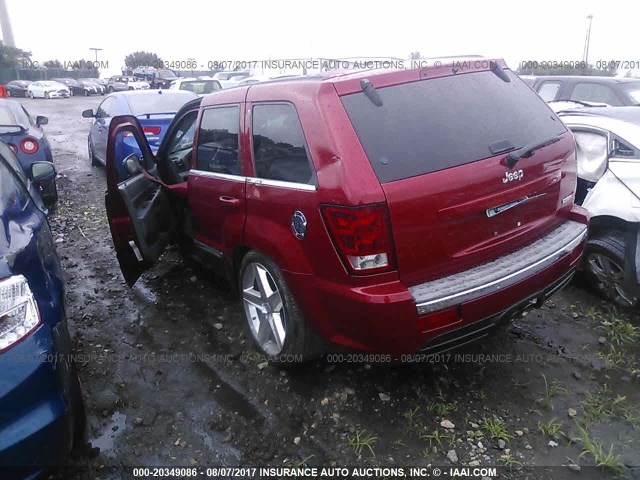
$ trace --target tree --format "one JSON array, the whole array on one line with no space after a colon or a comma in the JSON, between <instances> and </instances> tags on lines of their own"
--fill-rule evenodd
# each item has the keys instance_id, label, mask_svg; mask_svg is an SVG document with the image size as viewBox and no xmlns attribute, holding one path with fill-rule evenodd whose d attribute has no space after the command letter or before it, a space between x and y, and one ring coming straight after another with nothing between
<instances>
[{"instance_id":1,"label":"tree","mask_svg":"<svg viewBox=\"0 0 640 480\"><path fill-rule=\"evenodd\" d=\"M43 66L49 68L63 68L62 64L59 60L55 59L57 60L48 60L43 63Z\"/></svg>"},{"instance_id":2,"label":"tree","mask_svg":"<svg viewBox=\"0 0 640 480\"><path fill-rule=\"evenodd\" d=\"M420 59L422 58L421 53L418 51L413 51L415 52L411 52L409 57L411 60L415 60Z\"/></svg>"},{"instance_id":3,"label":"tree","mask_svg":"<svg viewBox=\"0 0 640 480\"><path fill-rule=\"evenodd\" d=\"M142 67L150 67L161 68L163 63L162 59L156 54L151 52L140 51L136 51L126 56L124 60L126 66L131 69L134 69Z\"/></svg>"},{"instance_id":4,"label":"tree","mask_svg":"<svg viewBox=\"0 0 640 480\"><path fill-rule=\"evenodd\" d=\"M0 68L14 68L18 67L23 68L28 68L31 63L31 52L25 51L19 48L15 47L6 46L3 41L0 40Z\"/></svg>"}]
</instances>

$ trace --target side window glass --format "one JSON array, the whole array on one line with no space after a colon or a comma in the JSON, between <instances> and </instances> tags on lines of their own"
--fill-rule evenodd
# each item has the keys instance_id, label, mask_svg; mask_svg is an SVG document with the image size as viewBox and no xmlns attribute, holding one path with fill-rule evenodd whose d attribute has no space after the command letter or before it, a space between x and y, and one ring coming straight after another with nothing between
<instances>
[{"instance_id":1,"label":"side window glass","mask_svg":"<svg viewBox=\"0 0 640 480\"><path fill-rule=\"evenodd\" d=\"M590 102L604 103L613 106L619 106L620 103L615 94L609 86L593 83L578 83L574 88L570 98L572 100L576 100Z\"/></svg>"},{"instance_id":2,"label":"side window glass","mask_svg":"<svg viewBox=\"0 0 640 480\"><path fill-rule=\"evenodd\" d=\"M253 106L252 145L256 176L260 178L307 184L312 182L313 173L305 146L305 139L297 113L292 104L265 104Z\"/></svg>"},{"instance_id":3,"label":"side window glass","mask_svg":"<svg viewBox=\"0 0 640 480\"><path fill-rule=\"evenodd\" d=\"M97 112L97 116L101 118L105 118L112 117L114 112L113 112L115 105L116 100L113 98L106 98L100 105Z\"/></svg>"},{"instance_id":4,"label":"side window glass","mask_svg":"<svg viewBox=\"0 0 640 480\"><path fill-rule=\"evenodd\" d=\"M241 175L241 168L239 156L239 114L240 110L239 106L230 106L226 107L218 107L204 110L198 134L197 151L197 169L212 172L237 175Z\"/></svg>"},{"instance_id":5,"label":"side window glass","mask_svg":"<svg viewBox=\"0 0 640 480\"><path fill-rule=\"evenodd\" d=\"M560 82L553 82L547 81L549 82L543 82L539 88L537 93L546 103L555 99L560 87Z\"/></svg>"}]
</instances>

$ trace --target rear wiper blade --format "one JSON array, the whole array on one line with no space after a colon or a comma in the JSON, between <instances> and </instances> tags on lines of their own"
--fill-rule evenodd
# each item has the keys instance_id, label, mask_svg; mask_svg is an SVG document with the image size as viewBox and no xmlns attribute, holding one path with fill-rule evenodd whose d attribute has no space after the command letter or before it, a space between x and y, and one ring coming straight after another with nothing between
<instances>
[{"instance_id":1,"label":"rear wiper blade","mask_svg":"<svg viewBox=\"0 0 640 480\"><path fill-rule=\"evenodd\" d=\"M508 168L513 169L518 161L522 158L527 158L532 156L535 151L552 144L558 142L561 138L561 136L557 136L545 140L536 142L521 148L508 154L505 158L505 162Z\"/></svg>"}]
</instances>

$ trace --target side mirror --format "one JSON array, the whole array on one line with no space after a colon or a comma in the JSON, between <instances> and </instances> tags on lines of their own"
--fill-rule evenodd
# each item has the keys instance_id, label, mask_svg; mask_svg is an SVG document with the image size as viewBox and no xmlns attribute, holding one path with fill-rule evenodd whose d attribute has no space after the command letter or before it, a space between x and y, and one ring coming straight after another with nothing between
<instances>
[{"instance_id":1,"label":"side mirror","mask_svg":"<svg viewBox=\"0 0 640 480\"><path fill-rule=\"evenodd\" d=\"M82 112L82 117L85 118L94 118L95 116L93 109L87 109Z\"/></svg>"},{"instance_id":2,"label":"side mirror","mask_svg":"<svg viewBox=\"0 0 640 480\"><path fill-rule=\"evenodd\" d=\"M42 116L37 116L36 119L36 126L38 127L48 124L48 117Z\"/></svg>"},{"instance_id":3,"label":"side mirror","mask_svg":"<svg viewBox=\"0 0 640 480\"><path fill-rule=\"evenodd\" d=\"M46 206L50 206L56 203L58 198L55 178L56 176L56 172L53 164L49 162L34 162L31 166L31 174L34 184L40 192L43 201Z\"/></svg>"},{"instance_id":4,"label":"side mirror","mask_svg":"<svg viewBox=\"0 0 640 480\"><path fill-rule=\"evenodd\" d=\"M141 162L138 156L134 154L130 154L124 159L123 164L126 170L130 175L134 175L142 171Z\"/></svg>"}]
</instances>

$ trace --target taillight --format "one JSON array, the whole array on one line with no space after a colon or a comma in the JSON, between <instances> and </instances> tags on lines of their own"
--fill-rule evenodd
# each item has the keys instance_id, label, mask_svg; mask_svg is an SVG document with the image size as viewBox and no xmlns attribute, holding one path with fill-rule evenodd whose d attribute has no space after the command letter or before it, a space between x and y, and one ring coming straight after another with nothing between
<instances>
[{"instance_id":1,"label":"taillight","mask_svg":"<svg viewBox=\"0 0 640 480\"><path fill-rule=\"evenodd\" d=\"M32 293L24 276L20 275L16 275L0 281L0 352L7 349L28 335L40 322L38 310Z\"/></svg>"},{"instance_id":2,"label":"taillight","mask_svg":"<svg viewBox=\"0 0 640 480\"><path fill-rule=\"evenodd\" d=\"M146 126L142 128L145 135L159 135L161 131L161 127L157 126Z\"/></svg>"},{"instance_id":3,"label":"taillight","mask_svg":"<svg viewBox=\"0 0 640 480\"><path fill-rule=\"evenodd\" d=\"M356 274L367 274L393 270L395 268L390 224L386 205L381 204L358 207L326 206L322 208L325 222L338 252L349 271Z\"/></svg>"},{"instance_id":4,"label":"taillight","mask_svg":"<svg viewBox=\"0 0 640 480\"><path fill-rule=\"evenodd\" d=\"M38 142L36 140L28 138L24 138L20 143L20 149L26 154L33 154L37 152L39 148Z\"/></svg>"},{"instance_id":5,"label":"taillight","mask_svg":"<svg viewBox=\"0 0 640 480\"><path fill-rule=\"evenodd\" d=\"M13 153L16 154L18 153L18 150L15 144L11 143L8 144Z\"/></svg>"}]
</instances>

